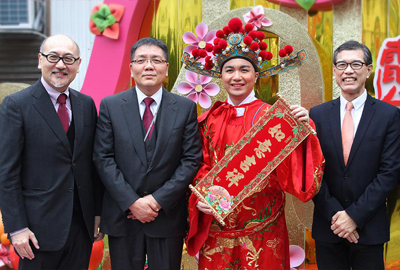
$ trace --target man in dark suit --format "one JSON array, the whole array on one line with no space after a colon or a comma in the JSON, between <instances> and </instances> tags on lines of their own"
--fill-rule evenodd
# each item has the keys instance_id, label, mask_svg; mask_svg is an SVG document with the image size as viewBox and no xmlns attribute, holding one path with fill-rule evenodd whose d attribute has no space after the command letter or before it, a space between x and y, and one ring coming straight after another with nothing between
<instances>
[{"instance_id":1,"label":"man in dark suit","mask_svg":"<svg viewBox=\"0 0 400 270\"><path fill-rule=\"evenodd\" d=\"M317 262L319 270L347 270L351 269L372 270L384 269L383 252L383 244L389 240L390 233L388 216L386 206L386 199L400 178L400 114L398 108L376 99L367 94L365 83L372 70L372 59L370 50L364 45L354 41L348 41L338 47L334 53L333 62L333 69L337 83L341 90L340 98L315 107L311 109L310 116L316 124L318 137L326 160L326 164L321 188L319 193L313 199L315 206L312 231L316 244Z\"/></svg>"},{"instance_id":2,"label":"man in dark suit","mask_svg":"<svg viewBox=\"0 0 400 270\"><path fill-rule=\"evenodd\" d=\"M131 89L113 96L107 97L101 102L95 142L94 159L99 175L105 186L103 203L101 232L108 233L112 270L143 269L147 254L149 269L180 269L183 241L185 234L187 222L186 195L187 188L198 171L202 154L195 103L188 99L173 94L161 87L168 73L168 51L165 43L153 38L145 38L136 42L131 49L131 74L137 84Z\"/></svg>"},{"instance_id":3,"label":"man in dark suit","mask_svg":"<svg viewBox=\"0 0 400 270\"><path fill-rule=\"evenodd\" d=\"M10 233L11 241L20 257L19 269L88 269L93 240L102 238L97 229L100 223L101 199L102 195L99 181L96 176L92 158L97 115L93 99L68 87L79 70L80 61L78 45L70 38L63 35L56 35L48 38L42 43L38 57L38 66L42 72L42 77L33 85L5 98L0 109L0 204L6 232Z\"/></svg>"}]
</instances>

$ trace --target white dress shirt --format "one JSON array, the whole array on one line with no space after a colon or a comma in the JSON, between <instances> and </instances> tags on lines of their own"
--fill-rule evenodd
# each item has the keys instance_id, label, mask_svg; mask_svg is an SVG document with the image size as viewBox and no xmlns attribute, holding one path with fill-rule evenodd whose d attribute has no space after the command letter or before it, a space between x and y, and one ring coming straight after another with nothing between
<instances>
[{"instance_id":1,"label":"white dress shirt","mask_svg":"<svg viewBox=\"0 0 400 270\"><path fill-rule=\"evenodd\" d=\"M254 90L252 91L251 91L249 95L239 104L239 106L242 105L250 103L257 99L255 96ZM243 107L236 107L233 103L229 96L228 95L227 103L233 106L235 106L237 113L237 117L243 116L245 111L245 108Z\"/></svg>"},{"instance_id":2,"label":"white dress shirt","mask_svg":"<svg viewBox=\"0 0 400 270\"><path fill-rule=\"evenodd\" d=\"M150 109L154 117L158 110L161 103L162 97L162 86L156 93L151 96L150 97L154 99L154 102L150 105ZM143 117L146 106L143 100L149 96L145 95L137 86L135 88L136 90L138 101L140 116L142 120L143 118Z\"/></svg>"}]
</instances>

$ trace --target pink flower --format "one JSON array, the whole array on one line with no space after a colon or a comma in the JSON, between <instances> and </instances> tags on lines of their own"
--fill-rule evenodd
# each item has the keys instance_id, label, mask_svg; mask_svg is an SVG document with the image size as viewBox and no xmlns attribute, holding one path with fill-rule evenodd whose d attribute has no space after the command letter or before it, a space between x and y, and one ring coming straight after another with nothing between
<instances>
[{"instance_id":1,"label":"pink flower","mask_svg":"<svg viewBox=\"0 0 400 270\"><path fill-rule=\"evenodd\" d=\"M243 15L243 16L245 22L253 25L255 27L252 29L257 30L258 28L267 27L268 27L272 25L272 23L269 19L264 16L264 8L260 5L255 7L251 11Z\"/></svg>"},{"instance_id":2,"label":"pink flower","mask_svg":"<svg viewBox=\"0 0 400 270\"><path fill-rule=\"evenodd\" d=\"M220 90L219 86L215 83L209 83L213 79L207 76L201 75L199 76L195 73L191 71L187 70L185 74L186 78L188 82L183 82L179 83L177 87L177 91L182 94L185 95L196 103L199 103L201 107L206 109L210 107L212 103L210 96L214 96L218 94Z\"/></svg>"},{"instance_id":3,"label":"pink flower","mask_svg":"<svg viewBox=\"0 0 400 270\"><path fill-rule=\"evenodd\" d=\"M219 207L222 209L226 211L229 211L231 208L231 202L230 204L229 200L223 198L220 200Z\"/></svg>"},{"instance_id":4,"label":"pink flower","mask_svg":"<svg viewBox=\"0 0 400 270\"><path fill-rule=\"evenodd\" d=\"M199 23L196 27L195 31L197 35L197 37L191 32L189 31L184 33L183 36L183 41L187 44L191 44L184 48L183 52L186 52L192 55L193 48L194 49L205 49L207 43L213 45L213 41L216 37L216 30L211 30L213 31L208 32L208 25L204 23ZM200 62L204 64L205 61L204 58L200 58ZM212 52L207 52L207 56L208 55L212 56Z\"/></svg>"}]
</instances>

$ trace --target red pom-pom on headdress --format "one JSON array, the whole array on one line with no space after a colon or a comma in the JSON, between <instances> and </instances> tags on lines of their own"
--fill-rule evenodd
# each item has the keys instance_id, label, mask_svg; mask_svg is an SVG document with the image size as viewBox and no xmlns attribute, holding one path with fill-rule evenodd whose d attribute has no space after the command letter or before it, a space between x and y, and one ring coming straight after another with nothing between
<instances>
[{"instance_id":1,"label":"red pom-pom on headdress","mask_svg":"<svg viewBox=\"0 0 400 270\"><path fill-rule=\"evenodd\" d=\"M225 34L224 31L220 30L219 29L216 33L216 37L220 38L224 38Z\"/></svg>"},{"instance_id":2,"label":"red pom-pom on headdress","mask_svg":"<svg viewBox=\"0 0 400 270\"><path fill-rule=\"evenodd\" d=\"M218 42L218 46L222 49L225 49L228 45L227 41L223 39L221 39L219 43Z\"/></svg>"},{"instance_id":3,"label":"red pom-pom on headdress","mask_svg":"<svg viewBox=\"0 0 400 270\"><path fill-rule=\"evenodd\" d=\"M204 68L208 70L211 70L214 66L212 62L207 62L204 64Z\"/></svg>"},{"instance_id":4,"label":"red pom-pom on headdress","mask_svg":"<svg viewBox=\"0 0 400 270\"><path fill-rule=\"evenodd\" d=\"M215 38L213 42L215 44L213 45L218 45L218 44L221 39L219 38Z\"/></svg>"},{"instance_id":5,"label":"red pom-pom on headdress","mask_svg":"<svg viewBox=\"0 0 400 270\"><path fill-rule=\"evenodd\" d=\"M200 50L196 48L197 49L193 49L192 52L193 57L197 58L197 56L198 58L200 54Z\"/></svg>"},{"instance_id":6,"label":"red pom-pom on headdress","mask_svg":"<svg viewBox=\"0 0 400 270\"><path fill-rule=\"evenodd\" d=\"M286 45L284 48L284 49L288 56L289 55L293 52L293 47L290 45Z\"/></svg>"},{"instance_id":7,"label":"red pom-pom on headdress","mask_svg":"<svg viewBox=\"0 0 400 270\"><path fill-rule=\"evenodd\" d=\"M232 18L228 23L229 28L235 33L241 32L240 31L242 28L243 24L241 20L239 18L235 17L236 18Z\"/></svg>"},{"instance_id":8,"label":"red pom-pom on headdress","mask_svg":"<svg viewBox=\"0 0 400 270\"><path fill-rule=\"evenodd\" d=\"M261 50L263 51L260 51L259 56L263 59L261 60L265 60L267 56L267 52L265 50Z\"/></svg>"},{"instance_id":9,"label":"red pom-pom on headdress","mask_svg":"<svg viewBox=\"0 0 400 270\"><path fill-rule=\"evenodd\" d=\"M243 43L247 44L245 45L250 45L253 41L253 39L249 36L247 36L243 38Z\"/></svg>"},{"instance_id":10,"label":"red pom-pom on headdress","mask_svg":"<svg viewBox=\"0 0 400 270\"><path fill-rule=\"evenodd\" d=\"M205 58L207 55L207 51L205 49L201 49L200 52L200 54L199 54L201 58Z\"/></svg>"},{"instance_id":11,"label":"red pom-pom on headdress","mask_svg":"<svg viewBox=\"0 0 400 270\"><path fill-rule=\"evenodd\" d=\"M263 42L261 42L259 43L260 49L261 50L266 50L267 48L267 43Z\"/></svg>"},{"instance_id":12,"label":"red pom-pom on headdress","mask_svg":"<svg viewBox=\"0 0 400 270\"><path fill-rule=\"evenodd\" d=\"M285 49L280 49L278 53L280 57L285 57L286 56L286 52Z\"/></svg>"},{"instance_id":13,"label":"red pom-pom on headdress","mask_svg":"<svg viewBox=\"0 0 400 270\"><path fill-rule=\"evenodd\" d=\"M257 38L260 42L261 41L266 37L264 32L260 31L258 31L257 34Z\"/></svg>"},{"instance_id":14,"label":"red pom-pom on headdress","mask_svg":"<svg viewBox=\"0 0 400 270\"><path fill-rule=\"evenodd\" d=\"M248 35L252 37L254 39L258 38L257 37L257 31L253 30L249 32Z\"/></svg>"},{"instance_id":15,"label":"red pom-pom on headdress","mask_svg":"<svg viewBox=\"0 0 400 270\"><path fill-rule=\"evenodd\" d=\"M244 28L246 32L248 32L252 31L254 27L252 26L254 25L247 23L249 24L246 24Z\"/></svg>"},{"instance_id":16,"label":"red pom-pom on headdress","mask_svg":"<svg viewBox=\"0 0 400 270\"><path fill-rule=\"evenodd\" d=\"M213 45L209 43L207 43L205 47L205 50L208 52L212 52L213 50Z\"/></svg>"},{"instance_id":17,"label":"red pom-pom on headdress","mask_svg":"<svg viewBox=\"0 0 400 270\"><path fill-rule=\"evenodd\" d=\"M266 60L267 58L267 60L271 60L273 58L273 54L271 52L267 52Z\"/></svg>"},{"instance_id":18,"label":"red pom-pom on headdress","mask_svg":"<svg viewBox=\"0 0 400 270\"><path fill-rule=\"evenodd\" d=\"M223 27L223 32L226 34L224 35L229 35L232 31L231 30L228 26L224 26L226 27Z\"/></svg>"},{"instance_id":19,"label":"red pom-pom on headdress","mask_svg":"<svg viewBox=\"0 0 400 270\"><path fill-rule=\"evenodd\" d=\"M222 52L222 49L217 45L215 46L214 46L213 50L215 54L218 54Z\"/></svg>"},{"instance_id":20,"label":"red pom-pom on headdress","mask_svg":"<svg viewBox=\"0 0 400 270\"><path fill-rule=\"evenodd\" d=\"M259 44L257 42L253 42L250 46L250 49L254 51L257 51L259 48Z\"/></svg>"}]
</instances>

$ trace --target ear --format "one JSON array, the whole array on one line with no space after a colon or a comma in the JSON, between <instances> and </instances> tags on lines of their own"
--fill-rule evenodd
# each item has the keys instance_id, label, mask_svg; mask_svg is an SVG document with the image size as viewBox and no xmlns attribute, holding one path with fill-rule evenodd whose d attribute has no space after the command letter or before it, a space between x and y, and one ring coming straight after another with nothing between
<instances>
[{"instance_id":1,"label":"ear","mask_svg":"<svg viewBox=\"0 0 400 270\"><path fill-rule=\"evenodd\" d=\"M256 72L255 75L255 80L256 82L259 76L259 72Z\"/></svg>"},{"instance_id":2,"label":"ear","mask_svg":"<svg viewBox=\"0 0 400 270\"><path fill-rule=\"evenodd\" d=\"M168 74L169 64L167 61L166 66L166 75L168 78Z\"/></svg>"},{"instance_id":3,"label":"ear","mask_svg":"<svg viewBox=\"0 0 400 270\"><path fill-rule=\"evenodd\" d=\"M40 53L38 53L38 69L41 69L42 67L42 62L41 64L42 58L42 57Z\"/></svg>"},{"instance_id":4,"label":"ear","mask_svg":"<svg viewBox=\"0 0 400 270\"><path fill-rule=\"evenodd\" d=\"M373 69L373 65L372 64L368 66L367 69L368 73L367 77L369 77L370 76Z\"/></svg>"},{"instance_id":5,"label":"ear","mask_svg":"<svg viewBox=\"0 0 400 270\"><path fill-rule=\"evenodd\" d=\"M129 65L129 67L131 72L131 76L133 79L133 66L131 62Z\"/></svg>"}]
</instances>

